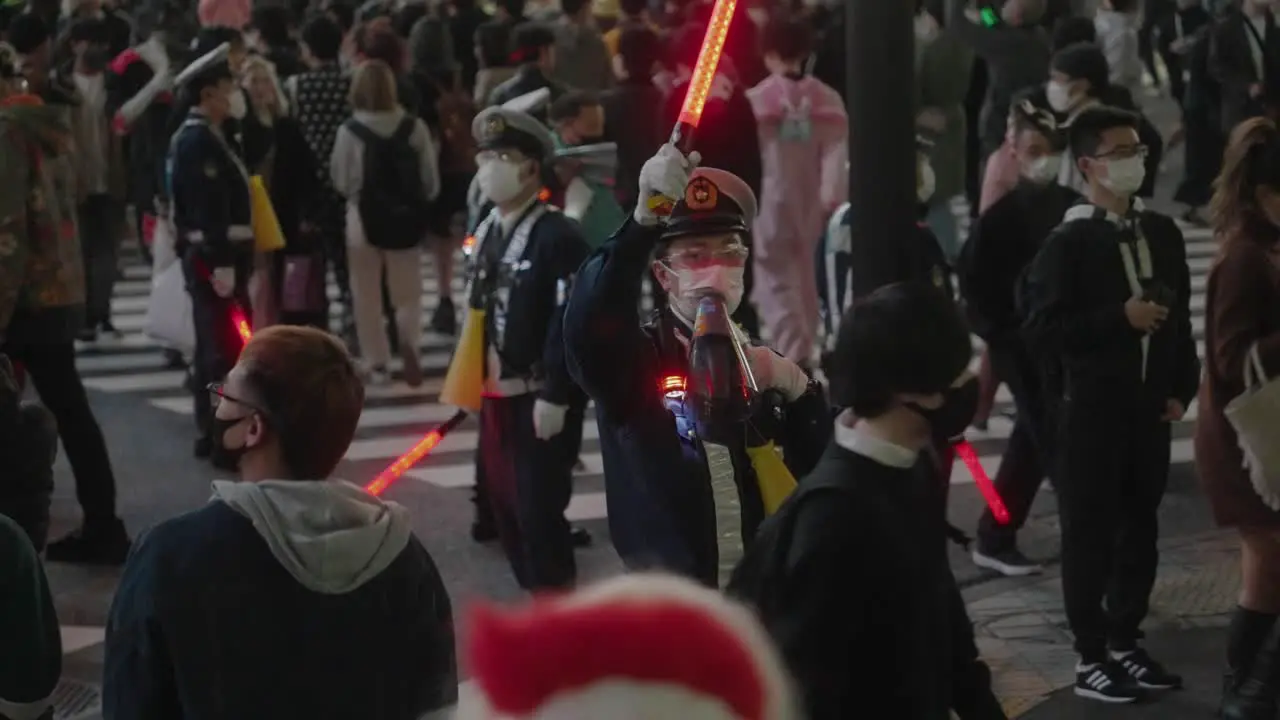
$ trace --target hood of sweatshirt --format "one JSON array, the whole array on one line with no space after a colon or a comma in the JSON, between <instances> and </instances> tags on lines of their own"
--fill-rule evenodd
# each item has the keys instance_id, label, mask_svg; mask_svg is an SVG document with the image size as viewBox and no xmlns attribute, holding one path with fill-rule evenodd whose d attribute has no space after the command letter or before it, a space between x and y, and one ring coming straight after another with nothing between
<instances>
[{"instance_id":1,"label":"hood of sweatshirt","mask_svg":"<svg viewBox=\"0 0 1280 720\"><path fill-rule=\"evenodd\" d=\"M48 155L59 155L69 140L70 129L65 120L65 114L61 108L47 105L34 96L26 95L15 95L0 101L0 122L16 128L25 136L38 143L42 151Z\"/></svg>"},{"instance_id":2,"label":"hood of sweatshirt","mask_svg":"<svg viewBox=\"0 0 1280 720\"><path fill-rule=\"evenodd\" d=\"M358 110L353 112L353 120L369 128L378 135L384 137L389 137L393 135L405 117L405 111L398 107L389 111L362 111Z\"/></svg>"},{"instance_id":3,"label":"hood of sweatshirt","mask_svg":"<svg viewBox=\"0 0 1280 720\"><path fill-rule=\"evenodd\" d=\"M299 583L313 591L328 594L341 594L355 590L385 570L405 548L411 535L411 523L407 510L398 504L382 501L345 480L330 479L322 481L269 480L256 483L221 481L213 482L213 500L223 502L250 520L277 560Z\"/></svg>"}]
</instances>

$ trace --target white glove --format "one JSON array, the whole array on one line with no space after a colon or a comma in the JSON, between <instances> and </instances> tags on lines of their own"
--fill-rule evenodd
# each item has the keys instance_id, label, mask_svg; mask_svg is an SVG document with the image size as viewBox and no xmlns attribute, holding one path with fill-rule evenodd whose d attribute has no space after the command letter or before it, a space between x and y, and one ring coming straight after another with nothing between
<instances>
[{"instance_id":1,"label":"white glove","mask_svg":"<svg viewBox=\"0 0 1280 720\"><path fill-rule=\"evenodd\" d=\"M236 283L236 273L234 267L220 267L213 270L210 278L213 289L218 296L224 298L228 298L232 296L234 292Z\"/></svg>"},{"instance_id":2,"label":"white glove","mask_svg":"<svg viewBox=\"0 0 1280 720\"><path fill-rule=\"evenodd\" d=\"M568 406L556 405L541 399L536 399L533 411L533 418L535 437L540 440L549 440L559 434L564 428Z\"/></svg>"},{"instance_id":3,"label":"white glove","mask_svg":"<svg viewBox=\"0 0 1280 720\"><path fill-rule=\"evenodd\" d=\"M747 359L760 389L776 389L783 393L788 401L794 401L805 393L809 384L809 377L799 366L766 347L758 346L750 346L745 348Z\"/></svg>"},{"instance_id":4,"label":"white glove","mask_svg":"<svg viewBox=\"0 0 1280 720\"><path fill-rule=\"evenodd\" d=\"M691 173L700 161L700 156L696 151L686 157L670 143L662 146L655 155L645 162L641 170L638 182L639 191L638 200L634 213L635 220L642 225L650 226L658 224L663 218L649 207L650 197L661 196L673 202L683 197Z\"/></svg>"}]
</instances>

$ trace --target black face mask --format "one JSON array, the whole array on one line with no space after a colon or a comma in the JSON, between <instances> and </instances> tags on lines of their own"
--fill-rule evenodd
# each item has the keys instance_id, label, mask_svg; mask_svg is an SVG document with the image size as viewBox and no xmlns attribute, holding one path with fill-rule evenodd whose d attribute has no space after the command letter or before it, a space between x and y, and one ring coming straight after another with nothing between
<instances>
[{"instance_id":1,"label":"black face mask","mask_svg":"<svg viewBox=\"0 0 1280 720\"><path fill-rule=\"evenodd\" d=\"M93 45L85 49L81 57L81 61L86 70L93 72L99 72L106 68L109 61L109 51L105 46Z\"/></svg>"},{"instance_id":2,"label":"black face mask","mask_svg":"<svg viewBox=\"0 0 1280 720\"><path fill-rule=\"evenodd\" d=\"M928 409L914 403L906 403L908 407L925 419L930 424L932 436L938 440L948 440L961 434L971 423L976 413L980 392L978 380L974 376L958 387L949 388L945 393L942 405L935 409Z\"/></svg>"},{"instance_id":3,"label":"black face mask","mask_svg":"<svg viewBox=\"0 0 1280 720\"><path fill-rule=\"evenodd\" d=\"M247 452L249 448L243 445L237 448L230 448L226 446L226 433L232 428L249 419L253 415L247 415L236 418L226 419L214 417L211 422L212 447L210 460L215 468L230 472L238 472L241 459Z\"/></svg>"}]
</instances>

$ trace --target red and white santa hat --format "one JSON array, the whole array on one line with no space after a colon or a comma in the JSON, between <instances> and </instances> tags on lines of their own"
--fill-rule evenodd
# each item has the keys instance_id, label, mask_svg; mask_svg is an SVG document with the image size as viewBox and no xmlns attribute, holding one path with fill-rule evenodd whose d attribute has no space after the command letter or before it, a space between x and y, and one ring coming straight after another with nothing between
<instances>
[{"instance_id":1,"label":"red and white santa hat","mask_svg":"<svg viewBox=\"0 0 1280 720\"><path fill-rule=\"evenodd\" d=\"M561 597L536 600L528 606L508 611L482 606L472 610L467 636L466 654L478 693L464 699L455 718L459 720L791 720L799 718L780 657L751 613L714 591L675 577L634 573Z\"/></svg>"}]
</instances>

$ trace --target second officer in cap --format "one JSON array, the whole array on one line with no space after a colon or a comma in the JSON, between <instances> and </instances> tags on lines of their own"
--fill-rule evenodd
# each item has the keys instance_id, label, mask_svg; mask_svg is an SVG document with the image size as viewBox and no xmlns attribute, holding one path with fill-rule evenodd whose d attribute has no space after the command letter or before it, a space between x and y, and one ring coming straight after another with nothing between
<instances>
[{"instance_id":1,"label":"second officer in cap","mask_svg":"<svg viewBox=\"0 0 1280 720\"><path fill-rule=\"evenodd\" d=\"M477 180L480 190L493 206L477 225L469 290L468 324L483 316L483 380L478 478L491 504L499 539L520 585L531 590L570 586L577 576L571 532L564 515L572 491L571 478L577 447L576 437L564 431L571 404L578 392L566 370L562 329L563 308L575 273L590 251L577 224L539 199L543 166L554 154L554 139L547 128L525 112L493 106L478 115L472 126L479 150ZM454 362L460 362L472 328L466 326Z\"/></svg>"},{"instance_id":2,"label":"second officer in cap","mask_svg":"<svg viewBox=\"0 0 1280 720\"><path fill-rule=\"evenodd\" d=\"M748 418L714 429L717 443L700 436L685 393L699 304L709 292L721 297L729 314L741 303L751 221L756 212L756 197L740 178L723 170L699 168L668 144L644 165L639 181L641 203L619 231L581 268L565 318L566 349L574 376L595 402L605 469L610 532L615 546L629 568L662 567L714 586L724 580L765 515L764 460L751 450L777 443L793 476L808 472L823 450L832 426L822 391L799 367L766 347L748 346L742 351L759 393ZM643 323L639 316L642 279L651 270L668 295L668 302ZM677 199L668 219L655 214L644 199L654 195Z\"/></svg>"},{"instance_id":3,"label":"second officer in cap","mask_svg":"<svg viewBox=\"0 0 1280 720\"><path fill-rule=\"evenodd\" d=\"M226 44L195 61L176 79L191 109L170 143L166 173L178 254L182 259L187 288L191 296L196 345L192 369L196 421L200 433L196 443L196 456L214 456L215 463L229 470L234 463L223 451L221 434L215 426L212 398L208 385L221 381L236 361L244 342L238 325L251 317L247 288L253 262L254 245L248 171L223 133L222 124L231 115L232 95L239 92L226 59L230 48Z\"/></svg>"}]
</instances>

